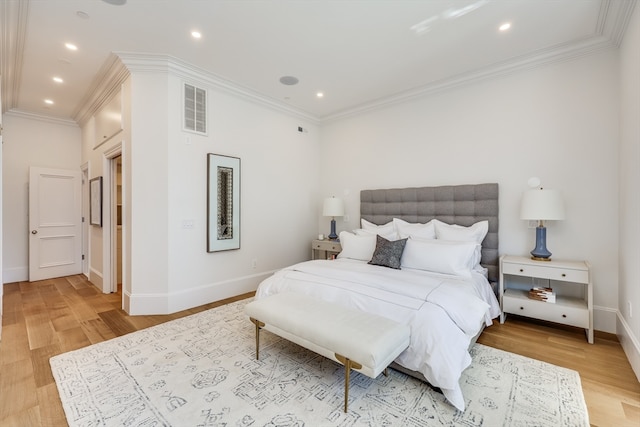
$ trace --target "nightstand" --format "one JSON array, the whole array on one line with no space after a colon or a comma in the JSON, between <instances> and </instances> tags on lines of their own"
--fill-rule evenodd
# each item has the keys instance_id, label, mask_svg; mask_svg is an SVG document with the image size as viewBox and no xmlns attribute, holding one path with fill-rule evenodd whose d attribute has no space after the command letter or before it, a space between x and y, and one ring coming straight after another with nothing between
<instances>
[{"instance_id":1,"label":"nightstand","mask_svg":"<svg viewBox=\"0 0 640 427\"><path fill-rule=\"evenodd\" d=\"M535 261L529 258L504 255L500 259L500 269L499 292L501 311L500 322L504 323L507 313L517 314L523 316L582 328L586 330L587 339L589 343L593 344L593 293L589 263L585 261ZM535 286L551 287L556 294L556 303L535 300L528 297L528 291Z\"/></svg>"},{"instance_id":2,"label":"nightstand","mask_svg":"<svg viewBox=\"0 0 640 427\"><path fill-rule=\"evenodd\" d=\"M316 240L318 239L312 241L312 259L333 259L342 250L341 245L339 241L331 240Z\"/></svg>"}]
</instances>

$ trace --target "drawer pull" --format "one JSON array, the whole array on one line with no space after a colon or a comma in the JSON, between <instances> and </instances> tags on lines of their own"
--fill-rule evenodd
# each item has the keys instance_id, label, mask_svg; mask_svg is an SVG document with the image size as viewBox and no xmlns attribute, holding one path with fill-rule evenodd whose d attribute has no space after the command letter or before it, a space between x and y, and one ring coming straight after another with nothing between
<instances>
[{"instance_id":1,"label":"drawer pull","mask_svg":"<svg viewBox=\"0 0 640 427\"><path fill-rule=\"evenodd\" d=\"M568 316L566 314L562 314L562 317L565 318Z\"/></svg>"},{"instance_id":2,"label":"drawer pull","mask_svg":"<svg viewBox=\"0 0 640 427\"><path fill-rule=\"evenodd\" d=\"M561 276L563 277L566 277L566 274L564 273L563 272Z\"/></svg>"},{"instance_id":3,"label":"drawer pull","mask_svg":"<svg viewBox=\"0 0 640 427\"><path fill-rule=\"evenodd\" d=\"M520 310L524 310L524 306L523 308L521 305Z\"/></svg>"},{"instance_id":4,"label":"drawer pull","mask_svg":"<svg viewBox=\"0 0 640 427\"><path fill-rule=\"evenodd\" d=\"M518 270L521 272L525 271L521 268Z\"/></svg>"}]
</instances>

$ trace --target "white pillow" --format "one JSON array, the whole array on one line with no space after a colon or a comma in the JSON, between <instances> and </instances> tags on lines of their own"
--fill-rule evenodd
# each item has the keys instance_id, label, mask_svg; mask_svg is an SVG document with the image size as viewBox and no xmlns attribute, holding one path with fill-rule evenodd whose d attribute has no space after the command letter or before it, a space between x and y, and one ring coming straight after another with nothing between
<instances>
[{"instance_id":1,"label":"white pillow","mask_svg":"<svg viewBox=\"0 0 640 427\"><path fill-rule=\"evenodd\" d=\"M355 233L359 235L368 234L376 234L393 241L399 239L397 234L394 226L393 221L389 221L389 222L383 225L377 225L370 222L364 219L361 219L361 229L355 230Z\"/></svg>"},{"instance_id":2,"label":"white pillow","mask_svg":"<svg viewBox=\"0 0 640 427\"><path fill-rule=\"evenodd\" d=\"M347 231L342 231L339 235L339 239L343 250L337 255L337 258L347 258L365 261L371 260L376 246L376 235L372 233L363 235L362 236L351 233Z\"/></svg>"},{"instance_id":3,"label":"white pillow","mask_svg":"<svg viewBox=\"0 0 640 427\"><path fill-rule=\"evenodd\" d=\"M426 223L410 223L398 218L393 218L393 224L397 233L400 238L414 237L426 239L436 239L435 225L432 220Z\"/></svg>"},{"instance_id":4,"label":"white pillow","mask_svg":"<svg viewBox=\"0 0 640 427\"><path fill-rule=\"evenodd\" d=\"M434 219L435 227L436 238L439 239L451 241L470 241L481 244L488 232L488 220L480 221L468 227L457 225L451 225L438 220Z\"/></svg>"},{"instance_id":5,"label":"white pillow","mask_svg":"<svg viewBox=\"0 0 640 427\"><path fill-rule=\"evenodd\" d=\"M401 260L401 268L409 268L422 270L465 277L471 277L471 271L477 263L476 258L476 250L480 245L473 242L461 242L438 240L426 240L415 238L409 238L406 243Z\"/></svg>"}]
</instances>

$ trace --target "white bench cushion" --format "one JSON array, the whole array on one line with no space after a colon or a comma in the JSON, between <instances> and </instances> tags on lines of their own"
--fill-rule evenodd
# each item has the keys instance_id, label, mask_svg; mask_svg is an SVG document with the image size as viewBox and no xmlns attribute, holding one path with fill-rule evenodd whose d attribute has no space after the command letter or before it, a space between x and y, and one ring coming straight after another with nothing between
<instances>
[{"instance_id":1,"label":"white bench cushion","mask_svg":"<svg viewBox=\"0 0 640 427\"><path fill-rule=\"evenodd\" d=\"M264 323L267 330L324 356L337 361L335 357L336 353L362 365L358 371L374 379L401 353L409 346L410 330L408 325L404 325L378 315L345 308L336 304L323 301L301 294L288 292L274 295L247 304L245 311L249 316Z\"/></svg>"}]
</instances>

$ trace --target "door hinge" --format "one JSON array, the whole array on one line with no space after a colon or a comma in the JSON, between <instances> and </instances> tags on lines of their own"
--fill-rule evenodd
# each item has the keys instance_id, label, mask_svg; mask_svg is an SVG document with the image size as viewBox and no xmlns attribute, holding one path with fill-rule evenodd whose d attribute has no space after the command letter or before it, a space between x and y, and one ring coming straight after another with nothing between
<instances>
[{"instance_id":1,"label":"door hinge","mask_svg":"<svg viewBox=\"0 0 640 427\"><path fill-rule=\"evenodd\" d=\"M85 221L85 217L83 215L82 219L82 223L86 222Z\"/></svg>"},{"instance_id":2,"label":"door hinge","mask_svg":"<svg viewBox=\"0 0 640 427\"><path fill-rule=\"evenodd\" d=\"M82 254L82 260L85 260L85 256L86 255Z\"/></svg>"}]
</instances>

